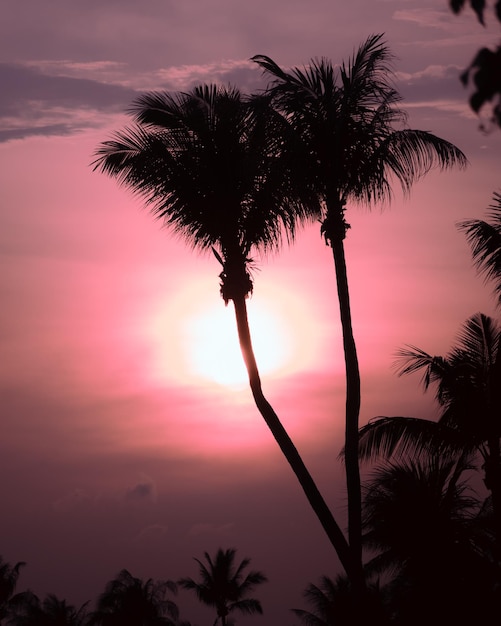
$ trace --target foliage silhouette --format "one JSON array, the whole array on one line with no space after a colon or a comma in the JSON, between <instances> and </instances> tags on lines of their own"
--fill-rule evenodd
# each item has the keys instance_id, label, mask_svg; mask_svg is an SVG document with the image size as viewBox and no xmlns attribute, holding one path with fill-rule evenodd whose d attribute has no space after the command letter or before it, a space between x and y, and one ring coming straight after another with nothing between
<instances>
[{"instance_id":1,"label":"foliage silhouette","mask_svg":"<svg viewBox=\"0 0 501 626\"><path fill-rule=\"evenodd\" d=\"M183 588L194 592L201 602L216 609L217 617L214 624L221 620L221 626L227 626L227 618L230 613L237 612L248 614L262 614L263 610L259 600L246 597L257 586L267 581L266 576L261 572L253 570L244 575L244 571L250 565L250 559L246 558L237 565L235 561L236 550L232 548L224 550L220 548L213 559L206 551L204 555L206 564L197 558L193 559L199 564L199 583L190 577L179 579L178 584Z\"/></svg>"},{"instance_id":2,"label":"foliage silhouette","mask_svg":"<svg viewBox=\"0 0 501 626\"><path fill-rule=\"evenodd\" d=\"M87 610L87 603L77 608L67 603L65 599L59 599L55 594L48 594L42 602L34 593L27 592L23 602L17 604L11 614L9 622L12 626L86 626L89 622L89 614Z\"/></svg>"},{"instance_id":3,"label":"foliage silhouette","mask_svg":"<svg viewBox=\"0 0 501 626\"><path fill-rule=\"evenodd\" d=\"M485 510L468 487L466 473L471 468L462 456L456 461L446 460L434 454L422 455L418 457L385 463L376 468L371 477L364 485L364 544L376 554L367 565L367 570L378 576L386 576L389 581L385 586L385 593L393 623L411 626L429 622L431 614L435 623L452 623L460 625L485 622L499 601L497 589L501 580L499 564L492 559L493 537L490 524L486 524Z\"/></svg>"},{"instance_id":4,"label":"foliage silhouette","mask_svg":"<svg viewBox=\"0 0 501 626\"><path fill-rule=\"evenodd\" d=\"M8 617L13 608L18 604L22 603L25 597L25 592L15 593L18 580L20 575L20 571L27 563L20 561L13 565L7 562L0 555L0 624Z\"/></svg>"},{"instance_id":5,"label":"foliage silhouette","mask_svg":"<svg viewBox=\"0 0 501 626\"><path fill-rule=\"evenodd\" d=\"M328 59L313 59L308 66L285 72L268 56L258 55L252 58L273 80L268 90L276 106L291 123L303 143L296 157L297 176L305 189L311 189L319 201L311 207L316 216L319 202L322 208L321 232L327 244L332 248L335 267L345 355L347 392L346 399L345 454L348 500L349 544L361 575L361 513L360 476L358 464L358 425L361 397L358 359L352 324L344 241L349 225L344 217L348 202L361 202L369 205L390 199L392 178L399 182L404 192L409 192L413 183L435 166L443 168L466 165L466 156L452 144L428 132L405 128L406 114L397 106L402 99L392 85L391 55L381 35L371 35L358 49L349 62L336 69Z\"/></svg>"},{"instance_id":6,"label":"foliage silhouette","mask_svg":"<svg viewBox=\"0 0 501 626\"><path fill-rule=\"evenodd\" d=\"M485 279L494 283L494 293L496 297L498 306L501 305L501 194L494 192L493 197L493 201L487 211L487 217L490 221L478 220L465 220L458 223L458 228L465 233L472 250L473 259L480 273L484 275Z\"/></svg>"},{"instance_id":7,"label":"foliage silhouette","mask_svg":"<svg viewBox=\"0 0 501 626\"><path fill-rule=\"evenodd\" d=\"M472 460L475 454L481 457L486 487L491 491L498 541L501 541L501 459L500 452L501 418L501 329L492 318L478 312L465 322L458 336L457 343L446 356L433 356L418 348L412 346L399 352L399 375L423 371L422 382L426 391L431 385L436 385L436 399L442 410L438 422L405 417L379 418L372 420L360 430L360 458L373 459L380 457L400 459L405 455L436 455L446 459L459 459Z\"/></svg>"},{"instance_id":8,"label":"foliage silhouette","mask_svg":"<svg viewBox=\"0 0 501 626\"><path fill-rule=\"evenodd\" d=\"M471 81L476 89L472 94L469 101L471 109L478 114L485 105L491 104L492 110L490 122L501 127L501 45L493 50L486 47L479 49L470 65L460 76L461 81L466 87ZM487 5L485 0L469 0L470 7L475 13L479 22L485 27L485 12ZM467 0L450 0L450 7L455 14L460 13L464 8ZM501 22L501 0L496 0L493 4L494 13L497 20ZM485 130L486 128L482 123L481 128Z\"/></svg>"},{"instance_id":9,"label":"foliage silhouette","mask_svg":"<svg viewBox=\"0 0 501 626\"><path fill-rule=\"evenodd\" d=\"M351 582L344 576L340 575L334 580L326 576L322 576L318 585L309 584L303 593L303 596L311 610L299 609L292 609L293 613L298 617L305 626L352 626L354 622L354 616L358 611L356 604L359 597L353 594ZM384 606L377 586L373 586L369 589L368 600L371 604L366 613L371 617L369 623L373 626L389 624L389 619Z\"/></svg>"},{"instance_id":10,"label":"foliage silhouette","mask_svg":"<svg viewBox=\"0 0 501 626\"><path fill-rule=\"evenodd\" d=\"M276 250L285 238L293 241L298 223L310 218L311 207L315 199L308 187L298 188L295 181L291 151L296 145L288 133L289 124L270 107L268 97L244 97L236 88L202 85L189 92L172 95L165 93L147 93L134 103L130 111L136 121L133 127L117 134L99 147L94 167L111 176L141 196L152 211L194 248L204 251L211 249L222 266L220 289L225 303L233 301L240 345L247 370L252 394L257 407L290 465L346 570L350 573L354 568L346 539L324 500L287 432L264 395L250 335L246 301L254 286L250 270L255 252ZM308 212L304 206L308 199Z\"/></svg>"},{"instance_id":11,"label":"foliage silhouette","mask_svg":"<svg viewBox=\"0 0 501 626\"><path fill-rule=\"evenodd\" d=\"M96 610L90 615L90 624L100 626L179 626L179 612L176 603L167 597L167 592L175 593L177 588L175 583L171 581L156 581L151 578L145 581L132 576L128 570L124 569L119 572L117 576L107 584L105 591L99 596Z\"/></svg>"}]
</instances>

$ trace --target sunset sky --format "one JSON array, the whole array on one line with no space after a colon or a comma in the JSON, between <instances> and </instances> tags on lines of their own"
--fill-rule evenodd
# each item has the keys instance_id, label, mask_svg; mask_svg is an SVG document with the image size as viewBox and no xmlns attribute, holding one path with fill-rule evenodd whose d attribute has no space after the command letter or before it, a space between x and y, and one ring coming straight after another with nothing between
<instances>
[{"instance_id":1,"label":"sunset sky","mask_svg":"<svg viewBox=\"0 0 501 626\"><path fill-rule=\"evenodd\" d=\"M263 601L264 617L238 618L238 624L294 624L289 608L306 608L300 595L308 583L341 571L337 558L256 408L235 361L236 338L232 310L219 298L217 259L196 254L151 217L138 199L90 166L97 145L130 121L123 111L143 90L185 90L200 82L229 82L248 92L263 86L262 73L248 59L264 53L286 68L322 56L341 63L372 33L382 33L394 55L398 84L411 127L433 132L463 149L470 163L466 171L432 172L417 184L408 199L398 192L386 210L349 207L346 252L362 379L361 424L377 415L437 416L432 397L423 395L418 376L400 380L392 368L396 349L410 343L437 355L448 351L463 321L475 312L494 313L494 298L473 269L469 247L455 224L462 219L484 218L494 191L500 191L501 132L482 133L458 77L480 46L493 46L499 38L499 25L490 14L483 29L469 9L458 17L449 12L447 0L257 0L247 3L229 0L50 0L2 0L0 27L0 259L0 411L0 553L8 562L27 561L18 586L43 596L50 591L76 605L95 598L120 569L127 568L135 577L172 578L197 575L193 557L232 546L270 580L256 595ZM344 402L343 360L332 257L315 224L301 233L295 246L260 261L249 309L265 393L290 433L315 479L344 526L345 492L339 453L343 444ZM184 591L176 598L184 617L201 626L214 618Z\"/></svg>"}]
</instances>

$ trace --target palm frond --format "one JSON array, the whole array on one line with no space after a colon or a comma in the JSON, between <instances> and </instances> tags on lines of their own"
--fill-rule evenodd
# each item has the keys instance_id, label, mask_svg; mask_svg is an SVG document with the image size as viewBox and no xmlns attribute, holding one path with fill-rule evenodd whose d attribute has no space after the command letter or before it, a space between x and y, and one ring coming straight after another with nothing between
<instances>
[{"instance_id":1,"label":"palm frond","mask_svg":"<svg viewBox=\"0 0 501 626\"><path fill-rule=\"evenodd\" d=\"M407 457L416 458L425 457L431 454L436 454L448 460L458 459L464 452L466 448L475 450L474 444L455 430L441 423L418 418L397 416L393 417L375 417L359 430L359 452L361 460L373 462L377 460L403 459Z\"/></svg>"},{"instance_id":2,"label":"palm frond","mask_svg":"<svg viewBox=\"0 0 501 626\"><path fill-rule=\"evenodd\" d=\"M474 262L480 274L484 276L485 281L492 281L494 284L494 293L497 295L498 305L501 305L501 193L494 193L493 198L493 202L488 211L487 216L490 221L478 220L466 220L458 223L458 228L466 234L467 240L471 247Z\"/></svg>"}]
</instances>

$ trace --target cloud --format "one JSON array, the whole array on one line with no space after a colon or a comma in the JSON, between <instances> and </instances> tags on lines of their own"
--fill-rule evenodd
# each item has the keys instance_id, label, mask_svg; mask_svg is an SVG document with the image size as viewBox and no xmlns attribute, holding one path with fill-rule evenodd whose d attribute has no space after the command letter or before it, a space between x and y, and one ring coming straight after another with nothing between
<instances>
[{"instance_id":1,"label":"cloud","mask_svg":"<svg viewBox=\"0 0 501 626\"><path fill-rule=\"evenodd\" d=\"M146 478L141 482L137 482L134 486L127 489L124 497L127 502L156 502L156 488L153 480Z\"/></svg>"},{"instance_id":2,"label":"cloud","mask_svg":"<svg viewBox=\"0 0 501 626\"><path fill-rule=\"evenodd\" d=\"M410 8L406 9L396 10L393 14L393 19L397 21L403 21L412 23L425 28L429 28L441 30L450 30L454 24L451 19L450 13L446 9L416 8Z\"/></svg>"},{"instance_id":3,"label":"cloud","mask_svg":"<svg viewBox=\"0 0 501 626\"><path fill-rule=\"evenodd\" d=\"M4 141L34 135L64 135L73 133L86 128L103 125L103 115L123 111L138 93L132 89L119 85L108 84L89 79L45 74L38 69L17 64L5 64L0 64L0 82L2 86L2 98L0 102L0 140Z\"/></svg>"},{"instance_id":4,"label":"cloud","mask_svg":"<svg viewBox=\"0 0 501 626\"><path fill-rule=\"evenodd\" d=\"M0 80L3 90L0 106L0 142L32 136L62 136L77 133L90 128L101 127L108 123L109 116L125 112L132 101L143 91L152 90L180 91L189 89L202 82L237 85L243 91L253 91L264 86L261 74L257 67L247 60L228 60L215 63L158 68L146 73L134 73L126 65L107 61L83 63L67 61L43 61L19 63L0 63Z\"/></svg>"},{"instance_id":5,"label":"cloud","mask_svg":"<svg viewBox=\"0 0 501 626\"><path fill-rule=\"evenodd\" d=\"M413 73L397 72L398 89L404 100L402 104L405 109L419 106L444 110L457 113L462 116L470 116L468 112L467 95L459 79L460 69L454 65L438 65L432 64L421 70Z\"/></svg>"}]
</instances>

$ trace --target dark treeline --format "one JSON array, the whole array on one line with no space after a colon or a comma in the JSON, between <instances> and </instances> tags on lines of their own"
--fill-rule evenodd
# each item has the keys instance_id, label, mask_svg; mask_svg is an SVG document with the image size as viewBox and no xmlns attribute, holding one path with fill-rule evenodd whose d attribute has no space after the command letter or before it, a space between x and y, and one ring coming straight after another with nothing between
<instances>
[{"instance_id":1,"label":"dark treeline","mask_svg":"<svg viewBox=\"0 0 501 626\"><path fill-rule=\"evenodd\" d=\"M263 613L260 601L249 596L257 586L267 581L266 576L258 570L247 571L251 561L247 557L237 563L235 548L225 549L219 549L214 557L204 552L204 560L195 559L198 565L198 578L185 577L178 580L155 580L151 578L145 580L135 577L126 569L122 569L105 587L92 606L89 601L78 608L53 594L47 594L42 600L31 590L17 591L19 575L25 563L21 561L12 566L0 557L0 624L11 626L191 626L190 622L182 618L175 600L179 587L192 592L200 602L212 608L215 614L215 622L228 626L233 622L228 618L236 613L248 614Z\"/></svg>"}]
</instances>

